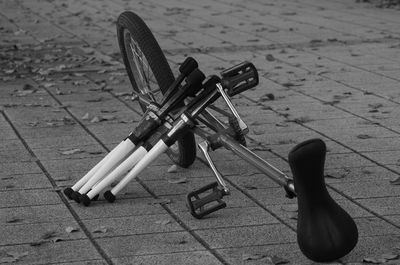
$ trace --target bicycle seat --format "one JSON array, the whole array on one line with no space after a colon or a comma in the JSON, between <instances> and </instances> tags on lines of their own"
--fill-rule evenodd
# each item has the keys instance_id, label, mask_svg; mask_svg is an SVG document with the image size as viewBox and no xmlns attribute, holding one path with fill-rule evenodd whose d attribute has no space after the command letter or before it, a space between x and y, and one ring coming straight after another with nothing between
<instances>
[{"instance_id":1,"label":"bicycle seat","mask_svg":"<svg viewBox=\"0 0 400 265\"><path fill-rule=\"evenodd\" d=\"M324 167L326 151L326 145L321 139L312 139L299 144L293 148L289 154L289 162L293 176L295 189L298 200L298 211L297 238L299 246L304 255L310 259L319 262L323 262L332 261L342 257L351 251L357 243L358 239L358 232L356 224L349 214L334 201L329 194L325 184L324 175Z\"/></svg>"}]
</instances>

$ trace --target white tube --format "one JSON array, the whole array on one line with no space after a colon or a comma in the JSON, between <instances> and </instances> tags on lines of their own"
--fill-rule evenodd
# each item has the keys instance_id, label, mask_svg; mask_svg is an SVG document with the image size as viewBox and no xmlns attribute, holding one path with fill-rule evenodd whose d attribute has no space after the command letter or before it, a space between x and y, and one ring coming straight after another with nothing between
<instances>
[{"instance_id":1,"label":"white tube","mask_svg":"<svg viewBox=\"0 0 400 265\"><path fill-rule=\"evenodd\" d=\"M111 190L111 194L115 195L128 184L128 182L135 178L135 177L151 163L161 154L167 151L169 147L165 144L163 140L160 140L143 158L143 159L139 161L137 165Z\"/></svg>"},{"instance_id":2,"label":"white tube","mask_svg":"<svg viewBox=\"0 0 400 265\"><path fill-rule=\"evenodd\" d=\"M112 150L99 162L88 172L77 182L71 188L75 191L79 190L96 172L104 163L110 159L110 157L114 155L121 147L124 143L124 141L123 141L120 143Z\"/></svg>"},{"instance_id":3,"label":"white tube","mask_svg":"<svg viewBox=\"0 0 400 265\"><path fill-rule=\"evenodd\" d=\"M128 172L130 170L147 154L147 150L143 147L138 147L133 154L132 154L109 174L95 185L93 187L87 194L87 196L91 199L101 192L101 191L107 187L113 182L117 180L122 176Z\"/></svg>"},{"instance_id":4,"label":"white tube","mask_svg":"<svg viewBox=\"0 0 400 265\"><path fill-rule=\"evenodd\" d=\"M135 145L129 140L125 140L114 154L104 163L103 164L94 174L79 190L79 194L84 194L88 192L92 187L94 185L107 175L114 167L120 163L122 159L126 157L135 147Z\"/></svg>"}]
</instances>

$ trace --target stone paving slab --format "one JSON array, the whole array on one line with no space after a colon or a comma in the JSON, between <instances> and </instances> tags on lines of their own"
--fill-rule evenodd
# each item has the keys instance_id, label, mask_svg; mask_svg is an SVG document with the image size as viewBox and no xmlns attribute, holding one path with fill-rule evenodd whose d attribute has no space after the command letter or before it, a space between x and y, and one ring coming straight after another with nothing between
<instances>
[{"instance_id":1,"label":"stone paving slab","mask_svg":"<svg viewBox=\"0 0 400 265\"><path fill-rule=\"evenodd\" d=\"M250 149L290 176L287 154L296 144L310 138L321 138L326 142L328 150L325 167L326 181L331 196L348 211L358 224L360 240L353 252L331 264L358 264L368 257L377 259L386 253L399 253L399 236L398 185L394 185L400 171L398 160L400 128L398 122L400 91L399 10L377 9L368 4L341 0L329 1L307 0L296 1L226 0L196 2L191 0L145 1L27 1L0 1L0 77L0 213L1 233L5 238L0 249L0 261L9 260L19 264L273 264L272 256L283 258L292 264L315 264L302 255L296 243L296 200L286 199L284 190L246 163L226 151L216 151L212 156L231 189L231 195L226 197L227 207L202 220L194 219L187 210L185 193L213 181L212 174L199 151L197 161L188 169L179 169L174 173L167 173L172 163L166 155L160 157L120 194L114 204L106 203L102 197L88 208L66 199L61 193L62 188L72 185L130 132L141 117L141 108L129 95L131 89L119 52L115 27L116 18L124 10L132 10L139 14L150 27L165 53L175 75L179 65L186 56L193 56L207 75L216 73L244 60L253 61L260 73L260 85L234 98L234 103L250 128L247 141ZM59 239L31 245L51 229ZM75 226L79 232L66 233L66 226ZM76 148L81 151L71 154L61 153ZM101 121L92 120L96 115ZM396 264L397 259L387 263Z\"/></svg>"}]
</instances>

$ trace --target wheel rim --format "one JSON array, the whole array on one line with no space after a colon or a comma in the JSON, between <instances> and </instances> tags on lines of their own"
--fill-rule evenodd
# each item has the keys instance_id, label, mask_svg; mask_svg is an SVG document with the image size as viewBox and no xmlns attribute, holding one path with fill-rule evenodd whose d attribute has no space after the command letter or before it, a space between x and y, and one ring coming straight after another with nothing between
<instances>
[{"instance_id":1,"label":"wheel rim","mask_svg":"<svg viewBox=\"0 0 400 265\"><path fill-rule=\"evenodd\" d=\"M143 96L151 100L157 102L161 102L162 94L154 74L144 54L137 43L128 30L124 29L124 43L130 68L134 78L137 90Z\"/></svg>"},{"instance_id":2,"label":"wheel rim","mask_svg":"<svg viewBox=\"0 0 400 265\"><path fill-rule=\"evenodd\" d=\"M124 29L124 43L130 68L133 75L137 90L143 96L144 96L150 100L159 103L161 102L162 94L157 81L153 72L146 58L139 45L135 40L127 29ZM176 141L172 146L169 147L169 152L175 153L179 153L179 146ZM143 109L143 110L147 107L139 101Z\"/></svg>"}]
</instances>

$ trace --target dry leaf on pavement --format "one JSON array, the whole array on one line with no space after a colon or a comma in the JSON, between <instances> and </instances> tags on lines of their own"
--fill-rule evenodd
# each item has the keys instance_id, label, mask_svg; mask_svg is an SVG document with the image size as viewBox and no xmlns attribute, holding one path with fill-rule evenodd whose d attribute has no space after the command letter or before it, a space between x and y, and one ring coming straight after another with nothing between
<instances>
[{"instance_id":1,"label":"dry leaf on pavement","mask_svg":"<svg viewBox=\"0 0 400 265\"><path fill-rule=\"evenodd\" d=\"M393 185L400 185L400 177L396 178L398 179L392 180L389 182Z\"/></svg>"},{"instance_id":2,"label":"dry leaf on pavement","mask_svg":"<svg viewBox=\"0 0 400 265\"><path fill-rule=\"evenodd\" d=\"M180 184L187 183L187 178L185 177L181 177L183 178L173 179L169 179L168 182L172 184Z\"/></svg>"},{"instance_id":3,"label":"dry leaf on pavement","mask_svg":"<svg viewBox=\"0 0 400 265\"><path fill-rule=\"evenodd\" d=\"M178 168L177 165L173 165L169 167L167 171L169 173L176 173Z\"/></svg>"},{"instance_id":4,"label":"dry leaf on pavement","mask_svg":"<svg viewBox=\"0 0 400 265\"><path fill-rule=\"evenodd\" d=\"M97 228L92 231L94 233L106 233L108 231L106 227L105 226L101 226Z\"/></svg>"},{"instance_id":5,"label":"dry leaf on pavement","mask_svg":"<svg viewBox=\"0 0 400 265\"><path fill-rule=\"evenodd\" d=\"M65 228L65 230L67 233L71 233L79 231L79 229L74 227L69 226Z\"/></svg>"},{"instance_id":6,"label":"dry leaf on pavement","mask_svg":"<svg viewBox=\"0 0 400 265\"><path fill-rule=\"evenodd\" d=\"M75 148L77 149L73 149L64 151L61 152L62 155L70 155L84 152L85 151L78 149L80 148Z\"/></svg>"}]
</instances>

